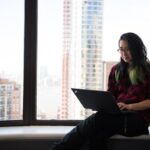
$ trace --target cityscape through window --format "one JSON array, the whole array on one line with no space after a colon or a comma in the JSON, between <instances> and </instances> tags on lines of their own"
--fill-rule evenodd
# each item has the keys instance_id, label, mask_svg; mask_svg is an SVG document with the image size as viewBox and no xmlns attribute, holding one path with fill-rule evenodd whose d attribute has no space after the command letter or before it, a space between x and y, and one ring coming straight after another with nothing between
<instances>
[{"instance_id":1,"label":"cityscape through window","mask_svg":"<svg viewBox=\"0 0 150 150\"><path fill-rule=\"evenodd\" d=\"M23 56L24 45L23 41L24 37L24 1L22 0L18 1L18 0L9 1L11 0L1 0L0 3L0 56L0 121L7 120L21 120L23 117L23 60L24 54Z\"/></svg>"},{"instance_id":2,"label":"cityscape through window","mask_svg":"<svg viewBox=\"0 0 150 150\"><path fill-rule=\"evenodd\" d=\"M127 32L136 32L144 41L148 51L148 58L150 55L150 45L149 34L150 18L148 14L150 14L150 0L128 0L124 1L116 0L42 0L35 1L25 0L0 0L0 53L0 121L23 121L29 124L38 121L44 120L48 121L75 120L79 120L84 119L94 112L90 110L84 109L71 90L71 88L78 88L96 90L107 90L107 80L111 67L119 61L120 57L117 51L118 47L118 40L121 34ZM35 10L30 7L31 5L36 9L36 2L38 2L37 15ZM37 26L37 36L36 33L36 24ZM37 51L36 48L36 41L37 43ZM38 22L36 23L36 16ZM36 110L36 116L34 113Z\"/></svg>"},{"instance_id":3,"label":"cityscape through window","mask_svg":"<svg viewBox=\"0 0 150 150\"><path fill-rule=\"evenodd\" d=\"M71 88L79 88L97 90L107 90L107 79L111 67L119 61L119 55L116 51L118 47L118 40L121 34L125 32L135 32L147 41L146 45L150 47L149 42L148 34L147 30L150 23L150 18L148 17L149 11L148 7L150 4L147 0L142 1L136 0L131 1L127 0L125 1L113 0L115 1L107 0L54 0L56 1L39 0L38 7L38 57L37 90L37 119L74 120L83 119L93 113L91 110L85 110L79 102L71 90Z\"/></svg>"}]
</instances>

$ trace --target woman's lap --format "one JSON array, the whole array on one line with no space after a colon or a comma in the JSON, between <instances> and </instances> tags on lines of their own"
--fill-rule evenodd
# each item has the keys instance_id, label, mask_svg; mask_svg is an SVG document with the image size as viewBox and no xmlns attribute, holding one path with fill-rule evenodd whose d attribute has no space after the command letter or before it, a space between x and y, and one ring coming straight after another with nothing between
<instances>
[{"instance_id":1,"label":"woman's lap","mask_svg":"<svg viewBox=\"0 0 150 150\"><path fill-rule=\"evenodd\" d=\"M70 132L66 135L60 144L62 147L66 147L66 149L70 147L71 147L77 150L78 149L82 146L81 145L88 141L90 142L91 147L96 146L100 147L104 149L105 149L106 143L109 137L116 134L121 134L127 136L134 136L148 133L148 131L147 124L140 118L138 114L127 114L129 115L119 114L115 115L103 113L104 112L97 112L86 119L82 121ZM125 129L124 131L125 126L126 126L126 133L124 133ZM127 125L125 125L125 123L126 121Z\"/></svg>"}]
</instances>

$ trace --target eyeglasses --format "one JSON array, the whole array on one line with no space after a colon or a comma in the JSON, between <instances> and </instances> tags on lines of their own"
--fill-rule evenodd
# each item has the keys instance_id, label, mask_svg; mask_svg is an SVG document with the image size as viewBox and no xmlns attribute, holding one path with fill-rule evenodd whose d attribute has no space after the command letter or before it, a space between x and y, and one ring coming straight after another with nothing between
<instances>
[{"instance_id":1,"label":"eyeglasses","mask_svg":"<svg viewBox=\"0 0 150 150\"><path fill-rule=\"evenodd\" d=\"M116 50L121 53L126 52L126 53L130 52L129 48L125 48L125 49L120 48Z\"/></svg>"}]
</instances>

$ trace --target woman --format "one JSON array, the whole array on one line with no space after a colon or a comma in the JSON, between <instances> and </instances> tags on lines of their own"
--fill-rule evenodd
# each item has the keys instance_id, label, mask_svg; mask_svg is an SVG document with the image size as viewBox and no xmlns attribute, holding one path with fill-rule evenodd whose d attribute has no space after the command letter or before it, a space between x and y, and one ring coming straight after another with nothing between
<instances>
[{"instance_id":1,"label":"woman","mask_svg":"<svg viewBox=\"0 0 150 150\"><path fill-rule=\"evenodd\" d=\"M126 33L120 36L119 43L119 47L118 51L119 51L121 57L120 62L116 65L112 67L109 77L108 84L108 90L115 96L117 104L121 110L132 110L134 113L110 114L102 112L97 112L78 124L73 130L66 135L60 143L54 146L53 150L63 150L72 149L76 150L80 149L85 142L89 141L89 148L92 150L98 150L96 149L107 150L107 142L108 138L115 134L119 134L127 136L136 136L142 134L148 134L148 125L150 121L150 64L147 57L146 47L140 37L134 33Z\"/></svg>"}]
</instances>

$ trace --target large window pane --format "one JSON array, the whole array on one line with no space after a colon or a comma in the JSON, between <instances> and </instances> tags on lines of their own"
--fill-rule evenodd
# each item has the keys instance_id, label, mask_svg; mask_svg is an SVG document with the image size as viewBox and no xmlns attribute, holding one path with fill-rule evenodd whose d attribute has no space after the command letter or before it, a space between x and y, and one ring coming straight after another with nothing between
<instances>
[{"instance_id":1,"label":"large window pane","mask_svg":"<svg viewBox=\"0 0 150 150\"><path fill-rule=\"evenodd\" d=\"M76 98L71 90L71 87L85 88L92 89L102 89L103 87L102 80L103 82L102 69L103 67L101 51L102 51L102 13L103 1L94 1L70 0L59 0L53 1L43 0L39 0L38 17L39 15L38 22L38 69L37 92L37 119L82 119L92 113L84 109Z\"/></svg>"},{"instance_id":2,"label":"large window pane","mask_svg":"<svg viewBox=\"0 0 150 150\"><path fill-rule=\"evenodd\" d=\"M37 91L37 119L83 119L94 112L84 109L73 94L71 90L72 87L99 90L107 90L107 79L111 66L118 62L120 58L116 50L118 47L118 40L120 35L125 32L135 32L141 36L147 46L150 47L148 28L150 25L149 11L150 2L147 0L142 1L138 0L127 0L125 1L115 0L57 0L53 1L47 0L39 0L38 9L38 58Z\"/></svg>"},{"instance_id":3,"label":"large window pane","mask_svg":"<svg viewBox=\"0 0 150 150\"><path fill-rule=\"evenodd\" d=\"M56 0L52 1L46 0L39 0L38 6L38 67L37 94L37 115L38 119L57 119L57 118L59 103L61 99L61 89L62 67L62 8L62 0Z\"/></svg>"},{"instance_id":4,"label":"large window pane","mask_svg":"<svg viewBox=\"0 0 150 150\"><path fill-rule=\"evenodd\" d=\"M0 53L0 121L7 120L18 120L22 119L23 90L23 46L24 34L23 36L24 30L24 0L0 0Z\"/></svg>"}]
</instances>

